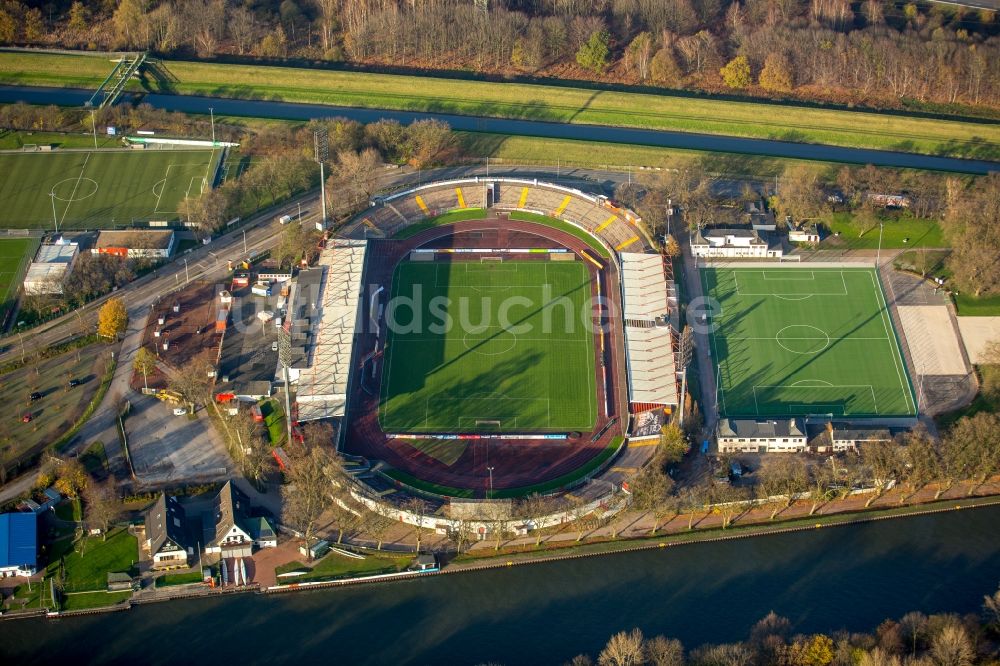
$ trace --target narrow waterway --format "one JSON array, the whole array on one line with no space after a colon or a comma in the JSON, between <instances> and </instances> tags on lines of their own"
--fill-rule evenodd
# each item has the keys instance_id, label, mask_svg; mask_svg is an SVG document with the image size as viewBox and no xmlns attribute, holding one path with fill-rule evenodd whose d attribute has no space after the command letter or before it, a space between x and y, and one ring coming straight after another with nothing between
<instances>
[{"instance_id":1,"label":"narrow waterway","mask_svg":"<svg viewBox=\"0 0 1000 666\"><path fill-rule=\"evenodd\" d=\"M796 632L873 629L881 620L915 610L926 612L978 612L984 595L1000 584L1000 506L720 543L701 544L385 584L268 596L251 594L148 605L124 612L76 618L0 622L0 651L6 664L95 662L125 664L253 663L410 664L557 664L580 652L596 653L612 632L637 626L650 635L660 633L681 639L687 647L744 638L755 621L771 610L790 618Z\"/></svg>"},{"instance_id":2,"label":"narrow waterway","mask_svg":"<svg viewBox=\"0 0 1000 666\"><path fill-rule=\"evenodd\" d=\"M801 159L984 174L998 170L997 161L909 153L900 151L811 144L780 140L704 134L689 132L471 116L430 112L417 112L332 106L317 104L164 94L143 94L131 98L164 110L207 114L212 107L216 115L226 115L297 120L337 117L352 119L367 124L383 119L393 119L405 124L418 120L431 118L445 121L455 130L548 138L594 141ZM0 103L26 102L32 104L52 104L68 106L82 106L94 92L89 90L18 86L0 86Z\"/></svg>"}]
</instances>

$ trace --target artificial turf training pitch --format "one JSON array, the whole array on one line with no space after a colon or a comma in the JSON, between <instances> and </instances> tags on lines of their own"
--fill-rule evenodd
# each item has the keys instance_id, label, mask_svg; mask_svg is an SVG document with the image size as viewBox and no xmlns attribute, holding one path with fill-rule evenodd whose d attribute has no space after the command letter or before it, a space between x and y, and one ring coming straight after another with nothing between
<instances>
[{"instance_id":1,"label":"artificial turf training pitch","mask_svg":"<svg viewBox=\"0 0 1000 666\"><path fill-rule=\"evenodd\" d=\"M4 210L4 225L9 228L54 228L54 215L60 230L74 228L105 228L130 224L135 221L163 220L170 221L179 218L182 201L188 196L195 197L210 188L220 152L209 150L157 150L137 151L115 150L67 151L0 154L0 172L6 176L0 180L0 210Z\"/></svg>"},{"instance_id":2,"label":"artificial turf training pitch","mask_svg":"<svg viewBox=\"0 0 1000 666\"><path fill-rule=\"evenodd\" d=\"M593 430L596 420L596 393L594 331L581 320L591 294L589 274L581 262L495 262L403 262L395 269L391 303L399 303L399 297L413 298L416 306L387 308L388 334L384 357L379 413L382 430L393 433L560 432ZM451 318L451 330L430 325L441 322L443 311ZM500 326L500 315L506 313L506 327Z\"/></svg>"},{"instance_id":3,"label":"artificial turf training pitch","mask_svg":"<svg viewBox=\"0 0 1000 666\"><path fill-rule=\"evenodd\" d=\"M709 269L700 271L706 295L717 300L722 310L713 308L711 350L718 372L720 413L733 417L829 415L838 416L909 416L916 413L914 395L879 281L873 269L822 269L788 268Z\"/></svg>"}]
</instances>

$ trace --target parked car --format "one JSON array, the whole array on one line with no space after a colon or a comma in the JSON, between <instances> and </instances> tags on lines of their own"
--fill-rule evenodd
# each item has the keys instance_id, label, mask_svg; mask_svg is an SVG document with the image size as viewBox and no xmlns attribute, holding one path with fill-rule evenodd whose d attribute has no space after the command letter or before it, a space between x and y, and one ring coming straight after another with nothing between
<instances>
[{"instance_id":1,"label":"parked car","mask_svg":"<svg viewBox=\"0 0 1000 666\"><path fill-rule=\"evenodd\" d=\"M279 223L283 225L286 224L290 223L292 219L291 215L286 215L279 216Z\"/></svg>"},{"instance_id":2,"label":"parked car","mask_svg":"<svg viewBox=\"0 0 1000 666\"><path fill-rule=\"evenodd\" d=\"M271 346L271 350L274 351L278 351L278 343L277 341L273 341Z\"/></svg>"},{"instance_id":3,"label":"parked car","mask_svg":"<svg viewBox=\"0 0 1000 666\"><path fill-rule=\"evenodd\" d=\"M33 417L32 413L28 412L23 415L21 419L23 423L29 423L32 421Z\"/></svg>"},{"instance_id":4,"label":"parked car","mask_svg":"<svg viewBox=\"0 0 1000 666\"><path fill-rule=\"evenodd\" d=\"M68 386L72 388L72 387L76 387L82 385L82 381L78 379L70 379L68 383Z\"/></svg>"},{"instance_id":5,"label":"parked car","mask_svg":"<svg viewBox=\"0 0 1000 666\"><path fill-rule=\"evenodd\" d=\"M178 407L173 409L173 415L178 416L182 416L187 414L187 409Z\"/></svg>"},{"instance_id":6,"label":"parked car","mask_svg":"<svg viewBox=\"0 0 1000 666\"><path fill-rule=\"evenodd\" d=\"M43 397L41 393L39 392L32 392L30 395L30 401L35 401L39 400Z\"/></svg>"}]
</instances>

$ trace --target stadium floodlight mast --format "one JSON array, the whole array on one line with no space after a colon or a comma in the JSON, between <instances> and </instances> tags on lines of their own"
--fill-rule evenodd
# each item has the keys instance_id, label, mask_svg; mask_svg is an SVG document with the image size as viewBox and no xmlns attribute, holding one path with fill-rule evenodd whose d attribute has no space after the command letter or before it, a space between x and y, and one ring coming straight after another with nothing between
<instances>
[{"instance_id":1,"label":"stadium floodlight mast","mask_svg":"<svg viewBox=\"0 0 1000 666\"><path fill-rule=\"evenodd\" d=\"M55 196L54 189L50 191L50 197L52 205L53 219L55 227L55 231L58 235L59 230L58 227L58 219L56 211L55 200Z\"/></svg>"},{"instance_id":2,"label":"stadium floodlight mast","mask_svg":"<svg viewBox=\"0 0 1000 666\"><path fill-rule=\"evenodd\" d=\"M325 179L324 164L329 158L329 131L324 127L314 130L314 160L319 163L320 169L321 191L322 219L322 228L325 232L327 223L327 216L325 190Z\"/></svg>"},{"instance_id":3,"label":"stadium floodlight mast","mask_svg":"<svg viewBox=\"0 0 1000 666\"><path fill-rule=\"evenodd\" d=\"M880 252L881 248L884 225L884 223L880 221L879 226L880 230L876 259L876 268L878 271L880 259Z\"/></svg>"},{"instance_id":4,"label":"stadium floodlight mast","mask_svg":"<svg viewBox=\"0 0 1000 666\"><path fill-rule=\"evenodd\" d=\"M494 466L488 466L487 469L489 473L490 493L491 497L493 494L493 472L495 468Z\"/></svg>"},{"instance_id":5,"label":"stadium floodlight mast","mask_svg":"<svg viewBox=\"0 0 1000 666\"><path fill-rule=\"evenodd\" d=\"M209 107L210 112L211 124L212 142L214 147L216 140L214 118L214 107Z\"/></svg>"}]
</instances>

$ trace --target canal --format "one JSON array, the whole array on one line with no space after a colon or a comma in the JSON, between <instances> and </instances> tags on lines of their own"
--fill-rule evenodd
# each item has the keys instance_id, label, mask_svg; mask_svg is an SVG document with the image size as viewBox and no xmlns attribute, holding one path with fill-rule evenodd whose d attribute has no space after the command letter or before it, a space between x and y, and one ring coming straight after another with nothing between
<instances>
[{"instance_id":1,"label":"canal","mask_svg":"<svg viewBox=\"0 0 1000 666\"><path fill-rule=\"evenodd\" d=\"M252 663L413 664L558 664L583 651L595 655L611 633L638 626L648 635L663 634L681 639L688 648L707 642L726 642L744 638L754 622L772 610L791 619L795 632L873 629L882 620L909 612L978 612L984 596L1000 584L1000 506L718 543L709 543L377 585L270 596L250 594L147 605L125 612L76 618L0 622L0 651L6 664L102 662L124 664Z\"/></svg>"}]
</instances>

